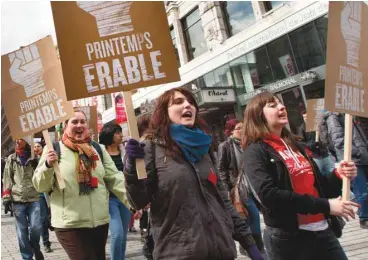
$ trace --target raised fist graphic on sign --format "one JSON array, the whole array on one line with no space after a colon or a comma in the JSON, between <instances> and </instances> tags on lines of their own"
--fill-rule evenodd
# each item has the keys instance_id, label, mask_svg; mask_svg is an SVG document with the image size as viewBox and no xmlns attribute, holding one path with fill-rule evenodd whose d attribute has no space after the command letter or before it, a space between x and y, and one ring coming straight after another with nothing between
<instances>
[{"instance_id":1,"label":"raised fist graphic on sign","mask_svg":"<svg viewBox=\"0 0 368 260\"><path fill-rule=\"evenodd\" d=\"M341 31L345 40L347 48L347 64L357 67L359 66L359 53L361 37L361 20L362 6L362 2L355 1L349 2L346 1L344 4L344 8L341 14Z\"/></svg>"},{"instance_id":2,"label":"raised fist graphic on sign","mask_svg":"<svg viewBox=\"0 0 368 260\"><path fill-rule=\"evenodd\" d=\"M8 55L11 65L9 70L11 75L12 81L23 86L24 87L27 98L37 94L45 90L43 78L43 71L42 62L36 44L32 44Z\"/></svg>"},{"instance_id":3,"label":"raised fist graphic on sign","mask_svg":"<svg viewBox=\"0 0 368 260\"><path fill-rule=\"evenodd\" d=\"M132 22L130 14L129 14L132 2L128 1L121 2L119 1L115 2L109 1L98 1L94 2L90 1L85 2L83 1L77 1L77 4L80 8L94 16L96 19L99 35L101 37L112 35L125 32L133 31L133 27L131 23Z\"/></svg>"}]
</instances>

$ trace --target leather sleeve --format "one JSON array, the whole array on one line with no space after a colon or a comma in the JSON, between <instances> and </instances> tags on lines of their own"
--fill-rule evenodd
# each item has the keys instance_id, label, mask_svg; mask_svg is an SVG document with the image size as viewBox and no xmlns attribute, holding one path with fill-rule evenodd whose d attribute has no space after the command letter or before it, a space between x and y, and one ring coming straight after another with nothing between
<instances>
[{"instance_id":1,"label":"leather sleeve","mask_svg":"<svg viewBox=\"0 0 368 260\"><path fill-rule=\"evenodd\" d=\"M131 161L126 155L124 159L125 162L124 173L126 181L126 188L128 193L128 197L131 204L137 210L145 208L148 204L152 202L154 196L155 188L157 185L157 177L155 165L155 159L152 152L154 146L152 146L152 142L148 140L144 141L145 145L146 144L144 149L145 153L144 159L146 167L147 175L147 179L143 179L139 180L137 174L135 163L135 160Z\"/></svg>"},{"instance_id":2,"label":"leather sleeve","mask_svg":"<svg viewBox=\"0 0 368 260\"><path fill-rule=\"evenodd\" d=\"M230 169L230 161L228 147L226 140L225 142L221 143L218 148L218 166L219 176L225 187L226 191L230 191L231 187L230 176L229 167Z\"/></svg>"}]
</instances>

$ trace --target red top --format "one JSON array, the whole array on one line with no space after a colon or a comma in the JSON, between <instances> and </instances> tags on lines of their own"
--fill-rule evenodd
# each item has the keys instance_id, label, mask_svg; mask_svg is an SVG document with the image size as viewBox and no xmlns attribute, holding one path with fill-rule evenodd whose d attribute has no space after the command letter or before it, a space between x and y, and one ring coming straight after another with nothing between
<instances>
[{"instance_id":1,"label":"red top","mask_svg":"<svg viewBox=\"0 0 368 260\"><path fill-rule=\"evenodd\" d=\"M294 192L298 194L305 194L319 198L317 190L314 186L315 181L315 177L313 173L313 169L309 161L298 151L294 150L283 141L279 136L273 134L269 134L263 141L265 142L275 149L285 163L289 171ZM313 215L311 214L304 215L302 214L298 214L298 219L299 225L302 225L319 222L325 219L323 213Z\"/></svg>"}]
</instances>

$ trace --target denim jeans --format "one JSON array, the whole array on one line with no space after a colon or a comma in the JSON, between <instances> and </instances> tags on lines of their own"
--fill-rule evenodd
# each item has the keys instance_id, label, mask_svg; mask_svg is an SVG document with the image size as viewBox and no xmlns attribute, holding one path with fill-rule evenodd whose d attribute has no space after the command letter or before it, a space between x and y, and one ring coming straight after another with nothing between
<instances>
[{"instance_id":1,"label":"denim jeans","mask_svg":"<svg viewBox=\"0 0 368 260\"><path fill-rule=\"evenodd\" d=\"M255 203L253 198L249 198L246 203L246 206L249 214L248 223L250 226L250 227L252 234L257 234L261 235L261 228L260 217L260 213Z\"/></svg>"},{"instance_id":2,"label":"denim jeans","mask_svg":"<svg viewBox=\"0 0 368 260\"><path fill-rule=\"evenodd\" d=\"M127 239L128 227L130 219L131 214L129 210L119 199L110 197L109 202L110 226L110 246L111 260L125 260L126 243Z\"/></svg>"},{"instance_id":3,"label":"denim jeans","mask_svg":"<svg viewBox=\"0 0 368 260\"><path fill-rule=\"evenodd\" d=\"M355 197L357 203L360 204L359 215L360 220L368 220L368 183L367 185L368 177L368 166L357 166L358 170L357 177L354 179L352 184Z\"/></svg>"},{"instance_id":4,"label":"denim jeans","mask_svg":"<svg viewBox=\"0 0 368 260\"><path fill-rule=\"evenodd\" d=\"M41 234L44 246L50 246L49 235L49 231L48 229L49 225L48 210L48 206L45 197L41 195L40 198L40 205L41 221L42 227Z\"/></svg>"},{"instance_id":5,"label":"denim jeans","mask_svg":"<svg viewBox=\"0 0 368 260\"><path fill-rule=\"evenodd\" d=\"M319 158L313 158L314 161L317 165L322 175L327 176L331 174L335 168L335 164L331 158L331 157L329 154L328 156Z\"/></svg>"},{"instance_id":6,"label":"denim jeans","mask_svg":"<svg viewBox=\"0 0 368 260\"><path fill-rule=\"evenodd\" d=\"M40 217L40 204L38 200L37 202L21 203L13 203L13 208L16 226L16 232L18 240L21 255L23 260L32 260L33 258L34 251L36 252L40 251L40 245L39 245L41 229L42 229Z\"/></svg>"},{"instance_id":7,"label":"denim jeans","mask_svg":"<svg viewBox=\"0 0 368 260\"><path fill-rule=\"evenodd\" d=\"M264 241L268 260L348 260L346 255L338 240L330 228L323 231L311 232L313 231L304 231L300 230L292 233L276 228L266 226L264 233Z\"/></svg>"}]
</instances>

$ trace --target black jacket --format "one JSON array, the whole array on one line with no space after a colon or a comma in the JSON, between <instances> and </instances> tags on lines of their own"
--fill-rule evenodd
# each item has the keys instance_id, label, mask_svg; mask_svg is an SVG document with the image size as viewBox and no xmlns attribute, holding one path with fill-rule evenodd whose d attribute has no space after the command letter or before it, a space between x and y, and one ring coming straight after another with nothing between
<instances>
[{"instance_id":1,"label":"black jacket","mask_svg":"<svg viewBox=\"0 0 368 260\"><path fill-rule=\"evenodd\" d=\"M239 216L228 197L223 185L217 174L216 165L210 155L205 155L199 163L190 163L180 155L175 159L166 155L163 143L152 145L152 141L146 140L145 153L145 161L148 179L138 180L135 167L127 159L125 164L126 188L132 204L135 208L141 209L151 202L151 220L153 237L155 244L153 255L155 259L184 260L211 259L236 259L235 239L245 248L254 244L248 224ZM212 170L217 176L216 186L208 179Z\"/></svg>"},{"instance_id":2,"label":"black jacket","mask_svg":"<svg viewBox=\"0 0 368 260\"><path fill-rule=\"evenodd\" d=\"M309 161L313 167L316 179L315 186L319 194L320 198L313 197L313 196L294 193L289 172L283 160L271 146L262 141L258 141L249 145L244 152L244 168L246 175L249 180L254 193L262 205L261 210L263 213L265 224L271 227L279 228L288 231L294 231L298 230L298 224L297 213L302 214L311 214L324 213L327 218L330 212L329 202L327 198L334 198L338 197L341 191L341 181L335 174L331 174L328 178L321 175L318 168L305 152L305 150L298 144L298 148L301 152Z\"/></svg>"},{"instance_id":3,"label":"black jacket","mask_svg":"<svg viewBox=\"0 0 368 260\"><path fill-rule=\"evenodd\" d=\"M220 144L218 148L218 169L220 177L224 184L227 191L231 192L234 187L239 173L237 164L236 157L233 145L233 141L231 137L228 137L225 141Z\"/></svg>"},{"instance_id":4,"label":"black jacket","mask_svg":"<svg viewBox=\"0 0 368 260\"><path fill-rule=\"evenodd\" d=\"M332 149L335 154L337 161L343 160L344 154L344 129L345 127L344 116L345 115L331 112L328 112L323 118L321 122L320 129L320 137L321 141L329 145L330 149ZM368 165L368 142L364 133L363 129L354 121L353 125L352 134L352 160L358 165Z\"/></svg>"},{"instance_id":5,"label":"black jacket","mask_svg":"<svg viewBox=\"0 0 368 260\"><path fill-rule=\"evenodd\" d=\"M305 132L306 124L304 123L296 129L296 135L297 135L303 138L301 142L304 145L310 150L312 151L312 157L314 158L318 158L322 157L323 158L329 156L328 148L322 143L320 142L317 143L315 139L316 139L316 131L309 132Z\"/></svg>"}]
</instances>

